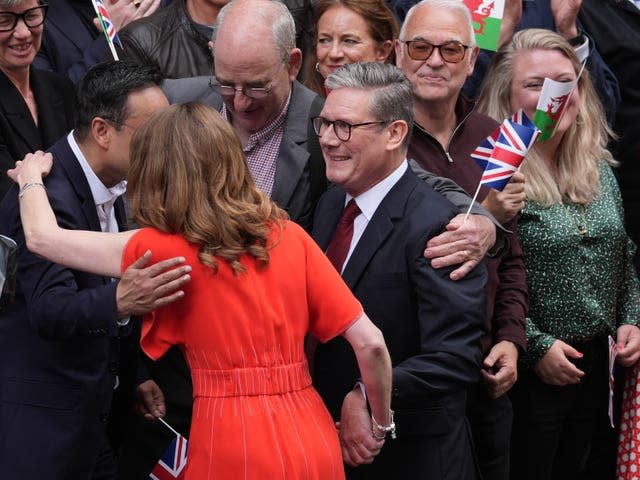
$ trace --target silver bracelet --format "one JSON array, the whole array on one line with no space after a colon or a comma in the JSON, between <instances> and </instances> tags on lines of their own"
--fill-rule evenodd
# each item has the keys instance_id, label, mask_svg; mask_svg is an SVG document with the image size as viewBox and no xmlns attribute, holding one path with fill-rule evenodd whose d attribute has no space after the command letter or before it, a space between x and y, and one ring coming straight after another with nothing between
<instances>
[{"instance_id":1,"label":"silver bracelet","mask_svg":"<svg viewBox=\"0 0 640 480\"><path fill-rule=\"evenodd\" d=\"M39 182L29 182L31 183L26 183L20 190L18 195L19 199L22 198L26 191L33 187L37 186L42 187L45 191L46 193L46 187L43 183Z\"/></svg>"},{"instance_id":2,"label":"silver bracelet","mask_svg":"<svg viewBox=\"0 0 640 480\"><path fill-rule=\"evenodd\" d=\"M394 422L394 411L390 410L390 424L385 426L378 424L373 415L371 415L372 427L372 434L374 438L378 440L383 440L389 433L392 439L396 439L396 426Z\"/></svg>"}]
</instances>

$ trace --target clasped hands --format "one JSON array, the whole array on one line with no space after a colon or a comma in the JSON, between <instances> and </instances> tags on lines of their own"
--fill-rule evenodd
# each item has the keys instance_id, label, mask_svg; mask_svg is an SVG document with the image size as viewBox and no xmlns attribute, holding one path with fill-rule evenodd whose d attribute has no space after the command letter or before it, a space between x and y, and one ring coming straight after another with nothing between
<instances>
[{"instance_id":1,"label":"clasped hands","mask_svg":"<svg viewBox=\"0 0 640 480\"><path fill-rule=\"evenodd\" d=\"M344 462L353 467L364 464L370 464L379 453L385 443L384 439L376 439L373 434L371 416L367 408L367 403L360 389L356 388L346 395L342 405L340 422L335 423L338 431Z\"/></svg>"}]
</instances>

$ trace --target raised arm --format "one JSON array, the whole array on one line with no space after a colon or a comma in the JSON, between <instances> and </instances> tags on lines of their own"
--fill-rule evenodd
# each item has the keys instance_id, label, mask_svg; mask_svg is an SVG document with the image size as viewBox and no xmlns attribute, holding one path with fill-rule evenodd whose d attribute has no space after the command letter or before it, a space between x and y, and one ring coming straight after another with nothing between
<instances>
[{"instance_id":1,"label":"raised arm","mask_svg":"<svg viewBox=\"0 0 640 480\"><path fill-rule=\"evenodd\" d=\"M48 199L43 179L50 171L52 164L52 155L39 151L33 154L28 154L23 161L16 162L16 167L7 172L10 178L20 186L20 213L27 247L30 251L51 261L71 268L105 276L120 277L121 258L124 247L135 231L109 233L62 229L58 225Z\"/></svg>"}]
</instances>

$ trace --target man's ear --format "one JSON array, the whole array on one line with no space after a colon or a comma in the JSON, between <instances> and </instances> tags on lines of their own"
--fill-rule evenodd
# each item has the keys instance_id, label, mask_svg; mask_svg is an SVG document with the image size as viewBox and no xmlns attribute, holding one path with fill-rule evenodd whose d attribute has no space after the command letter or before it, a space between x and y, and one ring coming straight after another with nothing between
<instances>
[{"instance_id":1,"label":"man's ear","mask_svg":"<svg viewBox=\"0 0 640 480\"><path fill-rule=\"evenodd\" d=\"M471 76L474 70L475 64L479 54L480 50L479 46L475 46L471 48L469 63L469 67L468 76Z\"/></svg>"},{"instance_id":2,"label":"man's ear","mask_svg":"<svg viewBox=\"0 0 640 480\"><path fill-rule=\"evenodd\" d=\"M113 128L108 121L100 117L94 117L91 123L91 136L94 142L98 145L105 150L109 148L111 141L111 137Z\"/></svg>"},{"instance_id":3,"label":"man's ear","mask_svg":"<svg viewBox=\"0 0 640 480\"><path fill-rule=\"evenodd\" d=\"M408 134L409 129L407 123L403 120L396 120L387 127L388 135L386 149L390 151L390 150L394 150L402 147L402 144Z\"/></svg>"},{"instance_id":4,"label":"man's ear","mask_svg":"<svg viewBox=\"0 0 640 480\"><path fill-rule=\"evenodd\" d=\"M294 47L289 54L289 57L287 61L287 66L289 77L291 82L295 81L300 70L302 63L302 53L300 49Z\"/></svg>"}]
</instances>

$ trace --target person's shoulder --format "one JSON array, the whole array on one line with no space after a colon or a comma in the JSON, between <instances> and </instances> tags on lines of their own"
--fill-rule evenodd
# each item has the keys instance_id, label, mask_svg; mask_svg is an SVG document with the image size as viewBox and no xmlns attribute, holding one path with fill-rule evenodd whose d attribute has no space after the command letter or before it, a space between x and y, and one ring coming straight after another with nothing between
<instances>
[{"instance_id":1,"label":"person's shoulder","mask_svg":"<svg viewBox=\"0 0 640 480\"><path fill-rule=\"evenodd\" d=\"M35 67L31 67L31 75L33 75L37 81L50 85L58 92L64 91L73 93L75 89L74 85L70 79L66 76L57 72L48 70L40 69Z\"/></svg>"},{"instance_id":2,"label":"person's shoulder","mask_svg":"<svg viewBox=\"0 0 640 480\"><path fill-rule=\"evenodd\" d=\"M180 2L176 2L157 10L152 14L135 20L127 25L119 32L119 36L139 38L149 34L160 35L162 36L170 34L178 27L178 15L180 12Z\"/></svg>"},{"instance_id":3,"label":"person's shoulder","mask_svg":"<svg viewBox=\"0 0 640 480\"><path fill-rule=\"evenodd\" d=\"M166 79L162 82L161 87L171 104L193 101L200 101L209 105L217 109L221 107L222 101L221 97L210 87L211 76L204 76L200 76L171 79Z\"/></svg>"}]
</instances>

